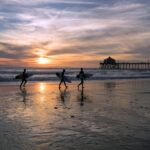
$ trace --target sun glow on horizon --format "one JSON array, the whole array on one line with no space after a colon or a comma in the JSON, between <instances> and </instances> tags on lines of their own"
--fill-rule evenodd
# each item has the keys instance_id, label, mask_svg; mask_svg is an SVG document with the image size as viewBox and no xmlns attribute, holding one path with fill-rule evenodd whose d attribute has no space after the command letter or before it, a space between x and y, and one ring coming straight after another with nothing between
<instances>
[{"instance_id":1,"label":"sun glow on horizon","mask_svg":"<svg viewBox=\"0 0 150 150\"><path fill-rule=\"evenodd\" d=\"M39 65L40 64L46 64L50 63L50 59L45 57L39 57L37 61Z\"/></svg>"}]
</instances>

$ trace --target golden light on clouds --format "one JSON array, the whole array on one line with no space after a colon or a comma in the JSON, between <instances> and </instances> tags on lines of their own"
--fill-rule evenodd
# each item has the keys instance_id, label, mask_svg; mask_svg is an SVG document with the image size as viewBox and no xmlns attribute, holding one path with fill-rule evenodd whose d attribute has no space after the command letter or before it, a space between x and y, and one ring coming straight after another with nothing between
<instances>
[{"instance_id":1,"label":"golden light on clouds","mask_svg":"<svg viewBox=\"0 0 150 150\"><path fill-rule=\"evenodd\" d=\"M37 56L36 62L41 65L47 65L51 63L51 59L47 54L47 50L43 49L37 49L35 52L35 53Z\"/></svg>"},{"instance_id":2,"label":"golden light on clouds","mask_svg":"<svg viewBox=\"0 0 150 150\"><path fill-rule=\"evenodd\" d=\"M39 56L45 56L47 53L47 51L43 49L37 49L36 51L35 49L35 54Z\"/></svg>"}]
</instances>

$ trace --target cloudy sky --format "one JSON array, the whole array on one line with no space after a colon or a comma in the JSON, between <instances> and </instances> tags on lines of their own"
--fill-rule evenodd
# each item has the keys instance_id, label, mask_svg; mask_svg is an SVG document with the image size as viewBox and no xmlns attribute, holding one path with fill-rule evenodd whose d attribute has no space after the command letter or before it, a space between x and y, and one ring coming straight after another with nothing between
<instances>
[{"instance_id":1,"label":"cloudy sky","mask_svg":"<svg viewBox=\"0 0 150 150\"><path fill-rule=\"evenodd\" d=\"M141 61L146 60L150 60L150 0L0 0L0 66L12 66L23 67L23 66L32 67L98 67L100 59L102 60L108 56L111 56L121 61L134 60Z\"/></svg>"}]
</instances>

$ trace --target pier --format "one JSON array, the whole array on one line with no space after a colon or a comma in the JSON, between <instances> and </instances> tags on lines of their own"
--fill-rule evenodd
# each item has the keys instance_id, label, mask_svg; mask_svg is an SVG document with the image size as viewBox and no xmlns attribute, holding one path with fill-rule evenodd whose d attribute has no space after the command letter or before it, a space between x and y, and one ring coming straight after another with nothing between
<instances>
[{"instance_id":1,"label":"pier","mask_svg":"<svg viewBox=\"0 0 150 150\"><path fill-rule=\"evenodd\" d=\"M117 70L150 70L150 63L148 62L116 62L116 60L110 57L109 56L106 60L105 58L103 62L100 62L100 69L105 69L112 70L110 69L114 70L116 69Z\"/></svg>"}]
</instances>

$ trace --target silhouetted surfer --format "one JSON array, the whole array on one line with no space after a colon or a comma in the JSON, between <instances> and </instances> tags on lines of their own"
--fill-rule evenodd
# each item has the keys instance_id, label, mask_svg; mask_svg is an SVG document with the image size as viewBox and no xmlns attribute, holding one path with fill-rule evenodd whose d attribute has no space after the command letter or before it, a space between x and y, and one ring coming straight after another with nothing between
<instances>
[{"instance_id":1,"label":"silhouetted surfer","mask_svg":"<svg viewBox=\"0 0 150 150\"><path fill-rule=\"evenodd\" d=\"M84 85L85 75L82 67L78 75L78 78L82 81L78 84L78 88L79 88L81 84L83 89L84 88L83 83Z\"/></svg>"},{"instance_id":2,"label":"silhouetted surfer","mask_svg":"<svg viewBox=\"0 0 150 150\"><path fill-rule=\"evenodd\" d=\"M22 81L20 85L20 89L22 86L25 87L25 85L27 82L27 75L26 70L25 68L22 74Z\"/></svg>"},{"instance_id":3,"label":"silhouetted surfer","mask_svg":"<svg viewBox=\"0 0 150 150\"><path fill-rule=\"evenodd\" d=\"M61 84L64 83L64 84L67 89L67 86L65 82L64 76L65 72L65 70L64 68L61 74L61 80L59 86L59 88L61 88Z\"/></svg>"}]
</instances>

